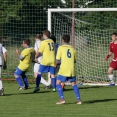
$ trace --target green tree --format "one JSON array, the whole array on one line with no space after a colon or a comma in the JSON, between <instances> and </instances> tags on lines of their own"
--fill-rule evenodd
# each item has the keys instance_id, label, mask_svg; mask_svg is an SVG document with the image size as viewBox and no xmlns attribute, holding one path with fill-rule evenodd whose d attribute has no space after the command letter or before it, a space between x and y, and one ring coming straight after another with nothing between
<instances>
[{"instance_id":1,"label":"green tree","mask_svg":"<svg viewBox=\"0 0 117 117\"><path fill-rule=\"evenodd\" d=\"M21 39L25 37L29 37L30 33L31 34L41 33L43 31L41 30L47 29L47 9L50 8L57 8L59 6L64 7L64 5L60 0L56 2L58 3L56 5L54 0L49 1L49 0L30 0L9 0L11 1L5 0L5 1L1 1L0 11L2 11L2 20L1 24L3 29L3 36L6 37L15 37L11 39L16 39L16 37L18 37L17 39Z\"/></svg>"},{"instance_id":2,"label":"green tree","mask_svg":"<svg viewBox=\"0 0 117 117\"><path fill-rule=\"evenodd\" d=\"M0 22L0 26L2 30L0 30L0 35L2 35L5 37L12 37L12 39L17 39L19 40L25 38L23 37L28 37L33 34L42 32L42 30L47 29L47 9L50 8L59 8L57 7L64 8L71 8L72 6L72 0L63 0L66 2L62 2L61 0L54 1L56 0L0 0ZM82 14L82 17L79 13L80 17L80 19L78 15L76 18L90 23L91 20L94 25L92 25L92 28L95 28L95 25L102 29L111 28L109 27L114 28L116 27L117 13L115 12L108 12L88 13L86 12ZM117 7L117 1L115 0L75 0L75 8L87 7L91 8L108 7ZM85 25L83 26L79 27L81 28L89 28L89 26Z\"/></svg>"}]
</instances>

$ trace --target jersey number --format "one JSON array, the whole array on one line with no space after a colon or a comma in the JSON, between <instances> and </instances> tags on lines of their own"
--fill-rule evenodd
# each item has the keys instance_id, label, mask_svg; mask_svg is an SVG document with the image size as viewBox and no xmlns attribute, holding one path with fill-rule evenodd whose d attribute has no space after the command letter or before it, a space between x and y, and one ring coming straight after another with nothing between
<instances>
[{"instance_id":1,"label":"jersey number","mask_svg":"<svg viewBox=\"0 0 117 117\"><path fill-rule=\"evenodd\" d=\"M67 53L67 57L70 58L71 58L70 48L69 50L68 48Z\"/></svg>"},{"instance_id":2,"label":"jersey number","mask_svg":"<svg viewBox=\"0 0 117 117\"><path fill-rule=\"evenodd\" d=\"M48 43L50 51L54 51L54 43Z\"/></svg>"}]
</instances>

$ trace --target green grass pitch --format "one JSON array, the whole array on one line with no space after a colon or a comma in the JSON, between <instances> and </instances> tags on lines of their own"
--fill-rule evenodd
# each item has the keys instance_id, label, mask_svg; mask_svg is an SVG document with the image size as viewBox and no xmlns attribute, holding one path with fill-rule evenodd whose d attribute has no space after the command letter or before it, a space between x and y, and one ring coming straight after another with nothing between
<instances>
[{"instance_id":1,"label":"green grass pitch","mask_svg":"<svg viewBox=\"0 0 117 117\"><path fill-rule=\"evenodd\" d=\"M64 91L65 101L66 99L66 104L62 105L57 105L55 104L58 100L59 101L58 93L56 92L52 92L52 89L46 89L42 88L45 86L41 85L40 86L40 90L39 92L34 94L32 93L36 84L32 83L30 85L31 88L27 90L22 90L20 91L19 92L17 83L13 82L4 82L6 81L3 82L5 91L5 96L0 96L0 117L117 117L117 86L113 87L103 86L105 87L99 86L81 86L79 87L82 101L82 105L77 105L75 96L71 86L66 86L65 88L67 89Z\"/></svg>"}]
</instances>

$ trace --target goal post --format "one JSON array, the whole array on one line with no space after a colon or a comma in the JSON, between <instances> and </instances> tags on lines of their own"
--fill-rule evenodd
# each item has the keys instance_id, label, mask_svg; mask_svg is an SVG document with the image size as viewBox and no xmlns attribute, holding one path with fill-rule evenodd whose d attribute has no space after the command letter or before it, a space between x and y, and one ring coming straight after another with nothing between
<instances>
[{"instance_id":1,"label":"goal post","mask_svg":"<svg viewBox=\"0 0 117 117\"><path fill-rule=\"evenodd\" d=\"M109 45L111 41L111 35L113 32L117 32L117 26L116 28L117 22L117 8L60 8L56 9L48 9L48 29L51 33L57 37L57 42L61 44L61 36L64 34L69 34L72 38L72 20L74 20L74 46L77 51L77 60L75 70L76 68L76 74L78 83L88 84L95 85L108 85L109 81L107 71L110 63L112 59L112 57L110 57L108 62L107 63L104 59L105 57L108 53L109 49ZM115 82L117 82L116 75L116 70L114 73ZM74 19L72 16L72 12L74 12Z\"/></svg>"}]
</instances>

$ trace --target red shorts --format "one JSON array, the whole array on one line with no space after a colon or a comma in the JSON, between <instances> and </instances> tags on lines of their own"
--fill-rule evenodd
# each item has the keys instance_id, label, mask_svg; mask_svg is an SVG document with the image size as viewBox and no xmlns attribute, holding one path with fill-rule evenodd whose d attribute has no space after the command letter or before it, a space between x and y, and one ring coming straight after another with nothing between
<instances>
[{"instance_id":1,"label":"red shorts","mask_svg":"<svg viewBox=\"0 0 117 117\"><path fill-rule=\"evenodd\" d=\"M117 61L111 61L110 66L112 68L116 70L117 70Z\"/></svg>"}]
</instances>

